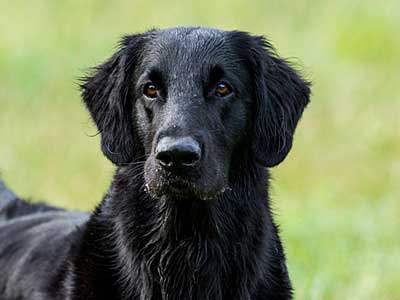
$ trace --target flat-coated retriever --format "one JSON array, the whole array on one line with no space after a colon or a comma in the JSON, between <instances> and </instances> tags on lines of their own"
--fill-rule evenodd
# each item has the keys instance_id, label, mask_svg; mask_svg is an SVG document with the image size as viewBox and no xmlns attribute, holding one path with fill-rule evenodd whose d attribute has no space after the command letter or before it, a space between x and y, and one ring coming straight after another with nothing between
<instances>
[{"instance_id":1,"label":"flat-coated retriever","mask_svg":"<svg viewBox=\"0 0 400 300\"><path fill-rule=\"evenodd\" d=\"M268 192L268 168L279 164L290 151L296 126L309 99L310 87L286 61L278 57L266 39L241 32L187 27L152 31L123 38L119 50L107 61L96 68L82 83L82 97L101 135L101 150L117 167L111 187L101 203L92 214L74 213L46 206L26 203L0 184L0 299L51 299L88 300L92 299L183 300L253 299L274 300L291 299L291 286L277 229L271 215Z\"/></svg>"}]
</instances>

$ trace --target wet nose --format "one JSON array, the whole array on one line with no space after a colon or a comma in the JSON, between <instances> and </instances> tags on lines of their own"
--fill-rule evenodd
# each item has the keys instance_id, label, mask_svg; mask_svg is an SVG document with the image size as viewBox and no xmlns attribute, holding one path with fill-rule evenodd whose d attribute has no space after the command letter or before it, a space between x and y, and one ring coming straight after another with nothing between
<instances>
[{"instance_id":1,"label":"wet nose","mask_svg":"<svg viewBox=\"0 0 400 300\"><path fill-rule=\"evenodd\" d=\"M200 160L201 156L201 149L200 145L197 141L190 137L183 137L177 138L167 137L163 137L158 143L156 149L156 153L155 157L163 167L168 168L193 167L197 165Z\"/></svg>"}]
</instances>

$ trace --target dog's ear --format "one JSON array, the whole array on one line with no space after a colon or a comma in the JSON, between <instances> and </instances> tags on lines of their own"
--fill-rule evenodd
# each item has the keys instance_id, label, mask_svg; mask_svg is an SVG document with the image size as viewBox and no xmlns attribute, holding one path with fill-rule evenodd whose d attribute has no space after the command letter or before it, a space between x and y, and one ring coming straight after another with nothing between
<instances>
[{"instance_id":1,"label":"dog's ear","mask_svg":"<svg viewBox=\"0 0 400 300\"><path fill-rule=\"evenodd\" d=\"M84 78L81 86L82 92L82 97L101 135L101 148L106 157L112 161L115 165L122 165L128 163L133 159L137 146L135 142L133 112L134 91L133 78L135 65L137 64L144 41L144 35L133 35L122 38L119 50L109 59L104 63L94 68L94 70L92 74Z\"/></svg>"},{"instance_id":2,"label":"dog's ear","mask_svg":"<svg viewBox=\"0 0 400 300\"><path fill-rule=\"evenodd\" d=\"M309 101L310 91L310 83L304 80L290 65L287 61L278 57L273 48L263 37L253 37L253 46L251 47L253 66L253 73L255 77L255 109L254 132L255 134L253 148L257 161L267 167L272 167L279 164L286 157L292 146L294 132L298 122L305 108Z\"/></svg>"}]
</instances>

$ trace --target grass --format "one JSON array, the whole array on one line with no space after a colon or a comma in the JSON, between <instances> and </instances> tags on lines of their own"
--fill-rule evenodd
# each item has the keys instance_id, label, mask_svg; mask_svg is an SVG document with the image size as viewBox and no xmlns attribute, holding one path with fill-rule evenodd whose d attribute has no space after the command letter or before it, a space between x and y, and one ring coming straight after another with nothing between
<instances>
[{"instance_id":1,"label":"grass","mask_svg":"<svg viewBox=\"0 0 400 300\"><path fill-rule=\"evenodd\" d=\"M113 166L100 154L98 137L91 137L96 133L80 101L76 82L86 69L101 62L114 51L118 37L127 33L180 25L197 25L244 30L268 36L283 55L303 65L303 73L314 82L312 102L308 108L298 129L293 150L285 162L274 170L273 194L275 211L287 253L290 272L296 292L296 299L371 299L400 300L400 188L400 95L398 86L400 77L400 3L396 0L389 0L381 4L371 0L349 2L344 0L329 2L305 0L295 1L210 1L112 1L79 0L58 1L42 0L31 2L17 0L1 3L0 25L0 169L6 182L23 197L29 197L72 209L89 210L99 202L113 173Z\"/></svg>"}]
</instances>

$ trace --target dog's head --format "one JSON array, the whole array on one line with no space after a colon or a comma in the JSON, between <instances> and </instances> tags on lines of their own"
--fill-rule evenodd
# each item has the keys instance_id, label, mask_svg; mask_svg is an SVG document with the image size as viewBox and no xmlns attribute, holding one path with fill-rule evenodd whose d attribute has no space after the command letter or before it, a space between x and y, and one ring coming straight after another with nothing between
<instances>
[{"instance_id":1,"label":"dog's head","mask_svg":"<svg viewBox=\"0 0 400 300\"><path fill-rule=\"evenodd\" d=\"M102 151L116 165L134 166L140 161L145 160L144 179L150 193L156 197L164 196L177 198L192 197L203 199L213 198L228 186L231 169L240 165L240 160L251 160L266 167L272 167L280 163L291 149L293 136L297 123L309 99L309 86L284 60L277 57L269 43L264 38L237 31L224 31L202 28L176 28L165 30L157 30L125 37L118 52L103 64L96 68L94 74L85 79L83 86L83 98L101 134Z\"/></svg>"}]
</instances>

